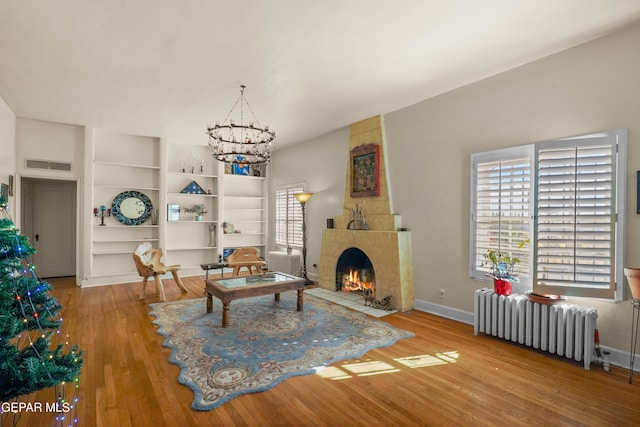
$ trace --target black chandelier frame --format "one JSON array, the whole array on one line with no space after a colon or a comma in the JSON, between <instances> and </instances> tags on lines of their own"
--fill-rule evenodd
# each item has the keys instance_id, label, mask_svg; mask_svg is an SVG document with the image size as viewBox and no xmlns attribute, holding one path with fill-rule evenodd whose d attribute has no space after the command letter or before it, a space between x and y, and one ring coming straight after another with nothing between
<instances>
[{"instance_id":1,"label":"black chandelier frame","mask_svg":"<svg viewBox=\"0 0 640 427\"><path fill-rule=\"evenodd\" d=\"M246 85L240 85L240 95L222 124L217 123L207 128L207 133L209 137L209 146L214 157L220 161L235 164L252 164L269 163L271 159L272 144L275 139L275 131L269 129L269 126L261 126L251 108L244 95ZM231 116L238 105L240 109L240 124L235 123ZM250 113L253 120L245 125L244 116L245 105Z\"/></svg>"}]
</instances>

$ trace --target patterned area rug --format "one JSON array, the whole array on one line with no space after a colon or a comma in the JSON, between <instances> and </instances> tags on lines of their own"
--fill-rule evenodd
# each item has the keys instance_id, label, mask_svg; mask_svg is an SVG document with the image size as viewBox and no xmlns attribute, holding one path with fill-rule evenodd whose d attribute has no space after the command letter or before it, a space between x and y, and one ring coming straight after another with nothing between
<instances>
[{"instance_id":1,"label":"patterned area rug","mask_svg":"<svg viewBox=\"0 0 640 427\"><path fill-rule=\"evenodd\" d=\"M305 295L304 312L296 312L296 292L282 293L280 302L275 302L273 295L240 300L231 302L230 327L221 328L222 303L214 298L213 314L206 314L205 298L151 304L151 315L156 317L155 324L159 326L158 332L165 337L163 345L172 349L170 362L181 366L179 382L189 387L195 395L192 407L197 410L211 410L239 395L264 391L293 376L313 374L317 369L340 360L358 358L371 349L388 346L402 338L413 337L413 333L400 330L380 320L373 320L362 314L309 295Z\"/></svg>"}]
</instances>

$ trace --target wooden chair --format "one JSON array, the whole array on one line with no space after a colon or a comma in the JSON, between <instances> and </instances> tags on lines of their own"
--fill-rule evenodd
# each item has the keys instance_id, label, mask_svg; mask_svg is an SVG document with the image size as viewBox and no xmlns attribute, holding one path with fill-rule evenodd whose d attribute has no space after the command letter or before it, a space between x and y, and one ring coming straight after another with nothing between
<instances>
[{"instance_id":1,"label":"wooden chair","mask_svg":"<svg viewBox=\"0 0 640 427\"><path fill-rule=\"evenodd\" d=\"M165 294L163 284L160 276L170 272L179 288L180 288L183 294L187 292L177 272L182 266L178 265L165 266L161 260L163 253L161 248L154 249L148 241L139 245L135 250L133 254L133 259L139 275L143 278L142 287L139 299L145 299L146 295L146 287L149 277L153 277L155 282L157 292L161 301L165 301Z\"/></svg>"},{"instance_id":2,"label":"wooden chair","mask_svg":"<svg viewBox=\"0 0 640 427\"><path fill-rule=\"evenodd\" d=\"M259 252L257 248L253 247L237 248L232 254L227 257L226 261L228 266L233 268L232 276L238 276L241 268L245 267L249 270L249 274L262 274L262 268L268 264L263 259L259 257ZM253 273L253 269L255 269L255 273Z\"/></svg>"}]
</instances>

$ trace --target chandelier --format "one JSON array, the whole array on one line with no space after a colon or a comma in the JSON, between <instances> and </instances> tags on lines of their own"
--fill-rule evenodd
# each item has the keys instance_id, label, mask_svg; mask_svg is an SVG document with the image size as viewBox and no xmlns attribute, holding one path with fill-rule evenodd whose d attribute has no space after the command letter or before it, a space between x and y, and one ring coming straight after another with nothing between
<instances>
[{"instance_id":1,"label":"chandelier","mask_svg":"<svg viewBox=\"0 0 640 427\"><path fill-rule=\"evenodd\" d=\"M209 136L209 146L213 155L216 159L227 163L244 164L250 164L269 163L272 149L272 142L275 138L275 133L267 126L261 127L244 95L245 85L240 85L240 95L221 125L218 121L214 126L206 128ZM240 112L239 124L231 117L238 104ZM244 119L245 106L252 118L247 124Z\"/></svg>"}]
</instances>

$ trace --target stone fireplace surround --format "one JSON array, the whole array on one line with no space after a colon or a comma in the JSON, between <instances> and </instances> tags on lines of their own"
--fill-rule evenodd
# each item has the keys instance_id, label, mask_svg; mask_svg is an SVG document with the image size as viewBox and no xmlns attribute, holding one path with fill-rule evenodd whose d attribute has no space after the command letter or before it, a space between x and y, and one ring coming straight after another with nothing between
<instances>
[{"instance_id":1,"label":"stone fireplace surround","mask_svg":"<svg viewBox=\"0 0 640 427\"><path fill-rule=\"evenodd\" d=\"M351 125L349 156L352 149L360 145L373 143L380 145L379 169L380 177L380 196L353 199L350 194L350 167L347 168L345 195L344 212L348 212L357 205L361 207L369 230L348 230L347 225L350 219L348 214L334 218L335 229L323 229L320 257L318 283L320 288L336 291L336 271L338 260L343 252L350 248L357 248L364 252L372 263L375 277L375 299L380 300L391 295L391 304L394 309L404 311L412 309L414 305L413 268L411 246L411 233L407 231L399 231L401 227L400 217L391 212L391 202L386 163L386 151L382 116L377 116Z\"/></svg>"},{"instance_id":2,"label":"stone fireplace surround","mask_svg":"<svg viewBox=\"0 0 640 427\"><path fill-rule=\"evenodd\" d=\"M336 268L339 256L346 250L352 247L360 248L369 258L373 266L375 277L375 295L378 300L391 295L391 304L396 310L405 311L413 308L414 300L412 264L406 260L411 260L411 245L409 232L340 230L336 229L325 229L323 233L320 261L320 275L319 286L325 289L336 290Z\"/></svg>"}]
</instances>

